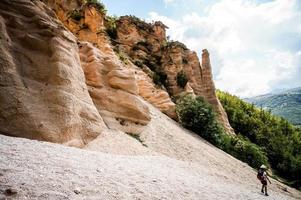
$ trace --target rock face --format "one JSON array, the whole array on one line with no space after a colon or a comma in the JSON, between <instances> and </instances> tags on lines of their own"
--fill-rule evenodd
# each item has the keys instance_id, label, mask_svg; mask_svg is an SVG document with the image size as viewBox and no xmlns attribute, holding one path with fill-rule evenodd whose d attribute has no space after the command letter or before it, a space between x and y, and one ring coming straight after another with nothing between
<instances>
[{"instance_id":1,"label":"rock face","mask_svg":"<svg viewBox=\"0 0 301 200\"><path fill-rule=\"evenodd\" d=\"M82 1L57 0L31 1L27 0L9 1L5 0L0 2L0 43L0 132L7 135L50 141L80 147L84 146L108 129L113 129L138 135L145 129L151 119L150 112L144 100L148 101L170 117L176 120L175 105L172 99L184 92L203 96L210 103L215 107L224 126L231 130L226 116L215 95L209 58L205 51L202 67L196 55L180 43L166 41L165 26L159 22L148 24L134 17L121 17L116 23L116 33L117 39L113 39L108 36L107 29L108 20L105 15L101 4ZM177 85L176 77L179 72L185 72L190 79L184 88Z\"/></svg>"},{"instance_id":2,"label":"rock face","mask_svg":"<svg viewBox=\"0 0 301 200\"><path fill-rule=\"evenodd\" d=\"M202 61L201 65L196 53L190 50L182 43L171 41L167 41L165 32L166 26L159 22L151 24L146 23L134 17L128 16L120 18L117 23L117 41L116 45L119 50L126 53L133 61L139 67L150 76L157 76L163 85L163 89L167 91L169 95L169 99L175 98L184 93L191 93L202 97L214 107L218 115L219 120L227 132L234 133L234 132L230 125L226 114L215 93L215 88L212 75L208 50L203 50ZM177 79L180 73L187 77L188 81L185 86L179 86ZM169 116L171 116L173 112L169 111ZM174 107L170 107L170 109L174 109Z\"/></svg>"},{"instance_id":3,"label":"rock face","mask_svg":"<svg viewBox=\"0 0 301 200\"><path fill-rule=\"evenodd\" d=\"M54 9L60 19L71 32L79 38L79 49L81 64L84 72L89 93L95 105L108 127L112 129L116 129L133 134L139 134L150 120L149 112L147 107L138 95L139 91L134 71L121 62L113 50L109 39L106 33L104 24L105 20L103 12L99 11L102 9L98 4L79 4L75 9L72 3L67 1L48 1L48 5ZM69 13L76 12L79 17L76 19L71 18Z\"/></svg>"},{"instance_id":4,"label":"rock face","mask_svg":"<svg viewBox=\"0 0 301 200\"><path fill-rule=\"evenodd\" d=\"M150 120L149 112L148 108L138 96L138 88L134 74L134 72L128 69L122 68L122 64L117 62L117 63L105 54L101 53L99 49L95 48L91 43L85 42L81 42L79 46L80 48L80 55L82 66L83 67L89 91L95 105L108 126L113 129L116 128L125 132L139 134L144 125L146 125Z\"/></svg>"},{"instance_id":5,"label":"rock face","mask_svg":"<svg viewBox=\"0 0 301 200\"><path fill-rule=\"evenodd\" d=\"M139 95L145 99L150 103L156 107L162 112L174 119L178 119L175 111L175 103L172 102L170 97L168 93L164 90L158 87L154 84L152 79L144 72L140 70L136 70L136 77L138 82L139 94Z\"/></svg>"},{"instance_id":6,"label":"rock face","mask_svg":"<svg viewBox=\"0 0 301 200\"><path fill-rule=\"evenodd\" d=\"M0 88L0 132L6 134L15 136L61 143L66 143L79 147L84 145L99 135L105 126L102 119L94 105L92 100L89 95L85 80L84 74L80 64L76 39L55 17L53 12L42 3L38 1L4 1L0 1Z\"/></svg>"},{"instance_id":7,"label":"rock face","mask_svg":"<svg viewBox=\"0 0 301 200\"><path fill-rule=\"evenodd\" d=\"M116 30L117 38L113 43L118 54L128 62L116 64L129 71L135 72L134 78L132 75L132 81L138 81L138 94L151 103L172 118L176 119L175 106L170 97L176 97L182 93L193 93L204 97L208 102L212 104L217 112L220 121L228 132L233 133L233 130L229 124L227 117L215 94L215 89L212 77L210 63L202 68L195 52L189 50L183 44L176 42L167 43L166 36L166 26L160 22L156 22L152 24L146 23L137 18L126 16L120 18L116 23ZM88 41L101 51L105 55L114 61L118 60L107 35L105 32L105 26L106 22L105 15L97 10L95 4L86 4L63 1L48 1L48 5L52 7L56 12L59 18L71 32L75 35L82 41ZM123 90L129 87L129 82L123 78L124 82L117 81L118 78L113 78L109 80L114 88ZM179 87L177 83L177 74L183 71L188 75L189 81L187 85L183 88ZM157 76L166 76L167 82L163 88L156 85L151 77ZM75 11L80 17L76 20L72 19L69 14ZM135 96L137 93L132 91Z\"/></svg>"},{"instance_id":8,"label":"rock face","mask_svg":"<svg viewBox=\"0 0 301 200\"><path fill-rule=\"evenodd\" d=\"M215 90L214 82L213 81L211 65L208 51L204 48L202 55L202 85L201 90L197 90L197 84L194 85L197 94L204 96L207 101L214 106L217 113L218 113L219 121L223 124L225 129L229 131L228 132L232 133L234 132L232 128L229 123L227 115L216 95Z\"/></svg>"}]
</instances>

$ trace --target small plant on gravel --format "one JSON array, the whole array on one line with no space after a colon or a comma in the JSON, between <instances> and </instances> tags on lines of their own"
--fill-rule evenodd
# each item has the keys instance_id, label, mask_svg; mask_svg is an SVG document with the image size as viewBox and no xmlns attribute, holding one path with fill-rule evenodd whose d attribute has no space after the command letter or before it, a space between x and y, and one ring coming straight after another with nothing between
<instances>
[{"instance_id":1,"label":"small plant on gravel","mask_svg":"<svg viewBox=\"0 0 301 200\"><path fill-rule=\"evenodd\" d=\"M145 145L144 143L141 139L139 135L132 133L125 133L128 135L132 137L142 144L143 146L147 147L146 143Z\"/></svg>"}]
</instances>

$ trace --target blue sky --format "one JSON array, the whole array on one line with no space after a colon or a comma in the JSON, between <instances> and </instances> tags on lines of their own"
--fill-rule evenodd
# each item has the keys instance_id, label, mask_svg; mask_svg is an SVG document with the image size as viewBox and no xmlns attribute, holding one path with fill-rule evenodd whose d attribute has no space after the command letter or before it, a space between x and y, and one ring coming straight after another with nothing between
<instances>
[{"instance_id":1,"label":"blue sky","mask_svg":"<svg viewBox=\"0 0 301 200\"><path fill-rule=\"evenodd\" d=\"M160 20L169 27L167 33L172 39L181 41L200 55L202 49L207 48L210 53L216 87L242 97L249 97L267 93L278 89L291 88L301 86L301 0L143 0L102 0L106 6L110 15L115 15L119 16L128 14L135 15L148 21Z\"/></svg>"}]
</instances>

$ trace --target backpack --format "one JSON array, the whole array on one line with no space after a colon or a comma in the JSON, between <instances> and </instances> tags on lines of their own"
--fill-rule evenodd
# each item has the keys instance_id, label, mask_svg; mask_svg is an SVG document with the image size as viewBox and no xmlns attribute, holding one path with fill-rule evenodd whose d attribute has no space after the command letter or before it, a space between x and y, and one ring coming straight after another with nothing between
<instances>
[{"instance_id":1,"label":"backpack","mask_svg":"<svg viewBox=\"0 0 301 200\"><path fill-rule=\"evenodd\" d=\"M264 180L264 171L262 170L258 170L257 177L260 181Z\"/></svg>"}]
</instances>

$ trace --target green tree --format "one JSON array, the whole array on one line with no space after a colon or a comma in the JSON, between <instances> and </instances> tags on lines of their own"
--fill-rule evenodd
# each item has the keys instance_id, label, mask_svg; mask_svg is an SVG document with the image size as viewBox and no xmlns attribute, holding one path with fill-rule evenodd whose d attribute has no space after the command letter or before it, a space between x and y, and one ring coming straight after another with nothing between
<instances>
[{"instance_id":1,"label":"green tree","mask_svg":"<svg viewBox=\"0 0 301 200\"><path fill-rule=\"evenodd\" d=\"M300 162L301 148L301 133L300 128L294 126L284 119L283 118L272 115L270 111L266 111L261 108L257 108L253 105L245 102L237 97L220 91L217 91L218 96L228 116L230 124L234 128L235 132L241 134L253 143L261 147L267 155L268 159L273 170L282 177L287 179L289 184L295 187L301 187L301 166Z\"/></svg>"},{"instance_id":2,"label":"green tree","mask_svg":"<svg viewBox=\"0 0 301 200\"><path fill-rule=\"evenodd\" d=\"M251 166L257 168L263 163L268 165L268 159L265 153L261 148L256 145L252 143L247 139L241 136L231 136L224 133L224 131L218 123L216 119L216 115L212 106L207 103L203 98L199 97L195 97L188 95L180 98L177 102L176 110L181 124L185 127L193 131L216 146L230 154L235 157L247 163Z\"/></svg>"},{"instance_id":3,"label":"green tree","mask_svg":"<svg viewBox=\"0 0 301 200\"><path fill-rule=\"evenodd\" d=\"M205 102L203 98L199 97L194 97L191 95L187 95L177 100L176 111L180 121L183 126L193 131L206 139L210 142L214 144L218 144L220 139L220 135L222 134L222 130L215 118L215 113L213 110L212 106Z\"/></svg>"}]
</instances>

